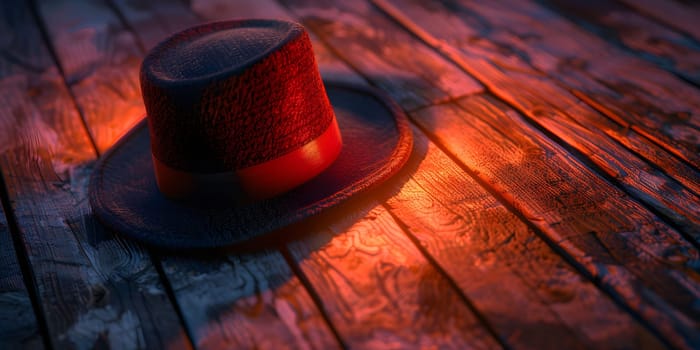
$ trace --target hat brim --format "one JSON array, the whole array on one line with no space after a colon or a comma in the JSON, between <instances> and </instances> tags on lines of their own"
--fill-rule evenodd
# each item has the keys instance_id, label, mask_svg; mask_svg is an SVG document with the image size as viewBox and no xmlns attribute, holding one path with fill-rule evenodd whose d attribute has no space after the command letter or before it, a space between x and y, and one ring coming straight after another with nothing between
<instances>
[{"instance_id":1,"label":"hat brim","mask_svg":"<svg viewBox=\"0 0 700 350\"><path fill-rule=\"evenodd\" d=\"M285 194L258 202L239 204L215 202L205 204L171 200L162 195L157 187L152 164L148 129L145 119L115 144L96 164L89 186L89 199L95 215L104 224L118 233L151 246L172 250L195 250L233 247L256 240L313 216L383 182L399 171L409 157L412 149L412 135L404 113L387 97L375 89L342 83L325 83L326 91L336 114L343 141L343 148L335 162L318 176Z\"/></svg>"}]
</instances>

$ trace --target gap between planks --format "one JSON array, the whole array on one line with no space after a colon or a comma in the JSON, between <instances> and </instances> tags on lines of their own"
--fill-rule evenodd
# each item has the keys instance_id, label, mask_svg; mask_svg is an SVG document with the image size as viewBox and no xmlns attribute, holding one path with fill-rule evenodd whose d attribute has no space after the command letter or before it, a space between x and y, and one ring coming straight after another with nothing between
<instances>
[{"instance_id":1,"label":"gap between planks","mask_svg":"<svg viewBox=\"0 0 700 350\"><path fill-rule=\"evenodd\" d=\"M12 258L16 259L19 266L19 272L21 275L25 290L28 297L34 318L29 326L32 327L36 326L44 349L52 349L46 318L43 312L43 308L39 299L37 287L34 274L29 263L29 257L20 239L21 232L18 228L9 197L2 170L0 168L0 214L6 218L7 228L7 232L2 232L2 218L0 218L0 235L8 235L12 245L15 254ZM31 344L31 338L30 343L25 346L28 348L34 348L39 344ZM11 339L2 339L0 342L7 341L13 341L12 337L7 337ZM8 346L18 346L18 343L9 343ZM0 248L0 252L7 248ZM7 269L7 266L2 266L3 269ZM5 242L4 237L1 241Z\"/></svg>"},{"instance_id":2,"label":"gap between planks","mask_svg":"<svg viewBox=\"0 0 700 350\"><path fill-rule=\"evenodd\" d=\"M448 60L458 65L467 74L478 79L492 95L527 117L527 121L533 126L553 138L567 149L572 151L582 161L595 169L597 173L659 216L668 224L683 234L696 248L700 248L700 219L693 215L700 209L700 196L696 191L696 187L691 188L686 186L687 182L677 182L673 186L683 186L680 191L665 190L665 196L679 197L681 203L686 202L692 205L690 209L685 208L677 203L669 203L668 199L658 193L649 191L644 186L627 183L626 176L619 181L615 179L619 174L610 174L614 169L605 170L604 166L610 166L604 162L598 164L575 146L581 142L574 138L570 141L565 140L567 133L560 135L551 130L551 127L536 121L524 107L516 105L486 81L473 71L469 63L462 59L462 54L459 50L446 42L437 38L426 30L422 28L407 15L388 1L384 0L369 0L372 4L400 26L435 50ZM668 176L667 181L677 181L679 177L672 177L669 173L652 162L648 163L648 158L640 157L640 164L653 170L659 170L663 176ZM617 145L632 155L635 162L638 152L614 137L607 141ZM697 181L693 175L699 172L694 171L689 182ZM591 150L589 146L583 149ZM657 176L651 173L647 176ZM651 140L651 144L657 144Z\"/></svg>"}]
</instances>

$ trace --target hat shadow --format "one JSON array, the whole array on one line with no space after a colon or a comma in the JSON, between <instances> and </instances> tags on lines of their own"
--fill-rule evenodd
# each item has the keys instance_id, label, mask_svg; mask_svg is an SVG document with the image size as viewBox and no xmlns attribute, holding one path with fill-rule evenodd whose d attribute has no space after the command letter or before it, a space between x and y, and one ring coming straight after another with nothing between
<instances>
[{"instance_id":1,"label":"hat shadow","mask_svg":"<svg viewBox=\"0 0 700 350\"><path fill-rule=\"evenodd\" d=\"M185 257L205 261L215 261L233 255L247 254L274 249L283 250L288 245L308 238L312 236L321 236L325 239L315 239L307 241L314 242L309 251L315 251L331 241L335 234L329 234L329 227L333 226L333 232L344 232L354 224L363 218L375 207L384 203L390 198L398 193L411 176L415 172L427 153L427 140L423 137L414 140L410 157L406 163L396 175L375 187L362 192L333 207L325 209L320 213L305 219L299 222L250 240L227 247L192 250L171 250L154 247L149 247L161 257Z\"/></svg>"},{"instance_id":2,"label":"hat shadow","mask_svg":"<svg viewBox=\"0 0 700 350\"><path fill-rule=\"evenodd\" d=\"M193 250L169 250L148 245L148 250L160 272L161 277L174 293L174 300L180 308L188 310L185 320L191 334L200 334L221 321L235 316L236 312L245 312L245 307L269 293L275 294L297 285L297 294L305 288L299 285L301 272L298 263L332 243L333 239L347 231L350 227L363 219L375 208L382 205L401 190L425 158L428 148L428 140L424 137L414 137L410 156L401 169L389 179L373 187L358 193L340 203L304 220L273 232L224 248ZM90 212L82 220L99 226L98 230L105 231L109 237L114 231L107 229ZM305 249L290 254L288 246L302 243ZM137 242L115 233L118 241ZM96 240L91 239L89 245L96 245L110 237ZM332 80L345 80L336 76ZM414 129L412 134L419 132Z\"/></svg>"}]
</instances>

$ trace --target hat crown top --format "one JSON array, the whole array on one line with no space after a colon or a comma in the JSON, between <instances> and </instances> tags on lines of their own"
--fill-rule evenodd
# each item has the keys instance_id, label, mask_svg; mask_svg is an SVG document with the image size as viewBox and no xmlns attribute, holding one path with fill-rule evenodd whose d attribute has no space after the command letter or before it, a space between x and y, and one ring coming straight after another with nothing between
<instances>
[{"instance_id":1,"label":"hat crown top","mask_svg":"<svg viewBox=\"0 0 700 350\"><path fill-rule=\"evenodd\" d=\"M301 32L301 28L290 22L258 21L243 27L237 27L214 31L199 33L189 33L187 39L172 41L156 52L155 63L152 67L152 73L159 79L170 81L197 79L229 72L234 73L256 62L295 34Z\"/></svg>"}]
</instances>

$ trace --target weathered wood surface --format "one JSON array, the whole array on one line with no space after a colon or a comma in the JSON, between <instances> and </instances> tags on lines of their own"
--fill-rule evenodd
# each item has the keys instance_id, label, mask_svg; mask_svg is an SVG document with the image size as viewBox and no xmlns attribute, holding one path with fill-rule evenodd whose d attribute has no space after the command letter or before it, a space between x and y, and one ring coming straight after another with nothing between
<instances>
[{"instance_id":1,"label":"weathered wood surface","mask_svg":"<svg viewBox=\"0 0 700 350\"><path fill-rule=\"evenodd\" d=\"M520 219L509 211L416 129L416 154L422 158L409 165L408 179L398 180L402 185L398 193L387 200L387 208L404 226L422 250L442 268L507 344L515 348L550 348L557 349L590 348L661 347L660 343L633 318L575 270ZM518 316L510 315L512 310L518 310Z\"/></svg>"},{"instance_id":2,"label":"weathered wood surface","mask_svg":"<svg viewBox=\"0 0 700 350\"><path fill-rule=\"evenodd\" d=\"M288 346L303 348L329 348L337 343L308 294L299 283L280 254L273 253L231 257L208 262L157 256L183 316L187 330L195 346L205 349L234 348L278 348ZM129 44L138 40L146 47L151 46L164 38L166 32L180 25L195 25L198 21L192 13L184 11L181 3L163 4L164 13L154 10L162 8L157 1L143 6L132 2L117 2L115 14L105 2L90 2L91 11L73 14L70 22L83 24L108 22L109 32L120 32L122 37L129 36ZM127 130L133 117L137 117L141 111L130 114L125 124L123 111L131 111L131 106L142 105L140 94L121 94L118 106L99 103L113 98L112 94L98 94L83 99L77 98L77 104L82 109L87 109L86 105L92 105L92 117L86 119L86 123L101 153L114 142L114 136ZM132 57L119 63L116 68L123 73L122 86L137 86L138 70L143 51L131 44L128 49ZM94 55L103 59L92 62L92 74L98 75L107 70L115 69L107 58L110 51ZM87 75L84 79L82 88L100 92L109 81ZM68 47L57 53L60 61L68 65L81 53ZM95 50L116 47L123 40L116 36L107 35ZM67 23L55 20L48 23L49 31L66 32L59 26ZM62 7L53 2L53 11L68 11L79 5L75 3ZM133 28L134 32L127 32L125 24ZM95 44L90 40L85 40L84 45ZM119 14L126 22L119 22ZM232 263L235 259L246 263ZM159 16L168 15L167 19Z\"/></svg>"},{"instance_id":3,"label":"weathered wood surface","mask_svg":"<svg viewBox=\"0 0 700 350\"><path fill-rule=\"evenodd\" d=\"M696 301L699 275L690 262L697 260L700 256L693 246L652 214L597 176L569 155L566 151L526 124L522 117L506 106L488 97L474 96L458 101L461 108L454 105L445 105L416 112L416 119L420 124L478 177L498 191L505 199L565 253L573 261L599 284L665 336L666 340L680 347L697 347L700 341L698 329L698 315L692 306ZM467 141L460 135L470 135Z\"/></svg>"},{"instance_id":4,"label":"weathered wood surface","mask_svg":"<svg viewBox=\"0 0 700 350\"><path fill-rule=\"evenodd\" d=\"M133 243L123 241L103 231L90 214L86 193L86 183L89 173L89 164L95 157L95 153L68 91L41 38L39 29L24 2L11 2L2 13L3 28L14 25L12 33L22 34L4 52L3 58L12 57L11 64L3 64L2 93L0 97L0 129L2 142L0 164L23 246L27 253L39 302L48 327L49 343L55 348L85 348L111 346L115 348L158 347L187 348L187 341L183 337L183 329L171 304L161 287L159 277L145 252Z\"/></svg>"},{"instance_id":5,"label":"weathered wood surface","mask_svg":"<svg viewBox=\"0 0 700 350\"><path fill-rule=\"evenodd\" d=\"M232 11L228 13L225 7L217 7L215 11L208 9L203 2L198 2L193 8L204 16L213 16L214 13L217 17L204 17L208 20L215 20L221 17L230 18L235 18L247 15L251 17L258 17L263 16L267 17L288 18L288 14L282 11L273 4L262 2L257 2L255 6L250 5L242 11L239 7L237 11ZM616 310L614 305L610 301L603 297L598 296L595 303L601 303L596 307L591 307L590 303L586 306L585 302L572 302L569 304L571 308L581 311L585 314L585 310L598 310L605 309L610 315L610 320L614 319L621 324L619 331L621 335L627 332L630 334L639 331L641 335L640 339L645 339L644 331L637 328L640 326L635 326L634 322L631 317ZM497 331L504 333L512 339L508 341L521 346L528 344L535 344L536 341L542 341L548 338L544 336L546 331L557 330L567 330L567 325L559 322L556 315L548 317L544 316L540 316L540 320L544 318L555 325L549 328L545 327L539 332L530 332L526 335L514 336L513 321L509 326L504 324L504 328L509 327L511 328ZM557 344L583 344L589 341L585 335L576 335L572 334L569 336L562 335L555 343ZM320 58L320 68L325 77L327 77L327 64L331 61L330 57L326 56L323 46L316 42L316 47L317 54ZM511 291L514 295L524 291L529 294L536 294L533 292L527 292L528 285L520 285L514 284ZM505 300L501 301L499 305L505 305L505 307L524 307L523 302L515 303L519 300L516 299L509 302ZM343 321L337 321L341 336L345 335L342 330L349 326ZM489 298L487 294L480 298L479 303L486 303L495 299ZM562 282L561 288L566 288L577 289L578 285L572 286L565 282ZM471 279L467 275L455 272L463 281ZM566 320L574 327L578 322L574 320ZM373 341L377 341L377 336L373 334L369 337ZM326 294L329 300L333 300L338 297ZM396 325L385 325L384 328L396 328ZM601 317L596 313L591 313L589 317ZM493 319L499 320L498 315L492 313ZM593 343L596 341L601 342L603 340L593 337L594 341L590 341ZM409 212L409 209L399 206L405 212ZM551 259L552 256L557 257L550 250L549 255ZM583 339L583 341L576 339L577 336ZM622 339L629 339L629 337L622 336ZM601 320L600 325L607 324ZM360 340L352 340L351 345L355 342ZM496 288L492 288L492 292L496 292ZM600 293L593 289L593 293ZM365 339L369 335L363 334ZM585 318L585 315L581 315L580 318ZM588 290L592 289L592 285L590 285ZM647 332L646 338L650 337ZM499 274L495 274L496 279ZM357 330L357 325L353 329ZM524 332L516 332L520 334ZM581 295L587 295L585 293ZM550 311L548 313L554 313ZM616 332L610 332L611 334ZM323 57L328 57L327 59ZM388 316L383 317L388 318ZM571 333L576 333L572 331Z\"/></svg>"},{"instance_id":6,"label":"weathered wood surface","mask_svg":"<svg viewBox=\"0 0 700 350\"><path fill-rule=\"evenodd\" d=\"M250 349L277 349L286 348L311 349L331 349L339 346L332 332L306 290L287 264L283 256L277 251L265 251L260 253L234 255L209 261L171 257L163 259L164 271L173 288L175 297L181 309L187 326L198 349L229 349L233 348Z\"/></svg>"},{"instance_id":7,"label":"weathered wood surface","mask_svg":"<svg viewBox=\"0 0 700 350\"><path fill-rule=\"evenodd\" d=\"M356 348L378 348L432 344L460 348L470 344L481 344L487 347L493 347L497 344L465 305L461 303L457 293L448 288L445 292L455 300L455 311L452 317L461 321L457 326L449 319L443 319L438 315L422 315L420 310L428 305L442 304L438 292L423 296L413 292L417 279L424 275L408 274L399 280L391 277L402 268L394 260L394 255L408 255L425 263L414 250L403 246L395 247L387 242L397 240L406 245L411 245L402 230L395 225L374 225L374 215L356 220L374 205L357 209L344 222L358 221L350 228L338 226L309 239L302 239L292 244L292 256L318 296L333 326L337 331L344 345ZM361 250L367 247L357 235L356 227L372 227L373 247L369 257L362 253L337 256L332 259L336 273L358 282L356 288L364 289L361 293L349 295L343 291L314 284L315 278L319 277L317 270L309 270L310 260L303 251L329 240L324 249L333 250L354 249L348 246L348 240L354 240L359 245L353 248ZM193 9L208 20L219 19L211 15L239 18L243 16L293 19L287 11L270 1L263 1L227 12L225 8L218 7L213 11L200 1L193 5ZM360 81L359 77L333 56L311 35L323 78ZM442 332L429 332L421 336L421 328L426 322ZM435 269L426 266L423 273L437 275L431 279L445 282ZM377 278L365 279L367 270L383 270ZM386 294L386 284L394 284L401 294ZM394 308L377 308L372 304L394 305ZM358 266L358 259L364 259L364 264ZM394 270L388 265L393 262L396 266ZM335 232L338 237L330 237L331 232ZM359 266L363 271L357 271Z\"/></svg>"},{"instance_id":8,"label":"weathered wood surface","mask_svg":"<svg viewBox=\"0 0 700 350\"><path fill-rule=\"evenodd\" d=\"M620 118L621 110L641 100L647 104L632 111L654 123L668 111L662 100L647 94L633 100L613 99L605 79L626 79L653 93L646 80L603 65L555 65L579 54L557 47L559 33L542 32L536 21L549 18L555 28L603 51L622 52L615 44L653 55L649 60L692 82L694 56L680 57L684 49L696 54L695 41L657 23L652 34L683 45L665 51L638 45L613 22L585 20L598 27L613 27L620 39L597 38L538 5L528 2L500 8L508 21L494 18L495 3L458 5L455 1L418 5L416 1L374 0L389 16L365 1L281 0L236 1L200 0L169 2L38 0L39 24L23 5L3 3L0 26L22 34L22 40L0 40L0 163L25 256L36 296L47 324L47 342L54 348L189 348L332 348L443 347L454 348L623 348L698 347L698 251L679 234L698 235L700 179L691 147L700 147L691 130L679 144L660 137L679 129L650 130ZM341 209L326 228L303 232L282 248L206 259L159 255L104 231L93 219L84 197L92 160L143 115L137 79L138 66L145 51L176 30L205 21L269 16L303 21L310 29L323 78L369 83L391 94L417 123L415 154L405 172L382 190ZM30 348L43 346L34 318L27 327L14 323L16 340ZM655 89L676 89L683 82L653 67ZM693 93L670 99L675 107L691 106L688 118L670 126L692 124ZM14 261L0 221L0 261ZM57 69L36 28L43 24L61 69ZM0 272L0 303L5 274L15 276L10 285L17 286L17 267ZM645 27L653 22L639 14L633 20ZM646 205L664 218L664 222L638 203ZM651 67L635 57L636 67Z\"/></svg>"},{"instance_id":9,"label":"weathered wood surface","mask_svg":"<svg viewBox=\"0 0 700 350\"><path fill-rule=\"evenodd\" d=\"M0 206L0 349L43 349L44 345L27 287L33 288L33 284L26 286L15 249L12 234L2 206ZM4 53L0 58L0 88L3 94L19 97L23 94L22 85L27 86L27 79L41 74L42 68L52 65L47 56L32 54L34 48L26 43L22 35L10 35L32 25L32 20L25 8L4 2L0 6L0 32L9 34L0 41L0 52ZM11 141L15 123L19 117L14 115L11 105L0 105L0 155L13 147ZM35 109L25 100L25 104L29 110ZM38 32L30 30L27 35L37 35ZM5 207L11 203L1 203ZM30 77L23 78L24 73ZM6 189L0 189L1 194ZM2 96L0 101L5 102Z\"/></svg>"},{"instance_id":10,"label":"weathered wood surface","mask_svg":"<svg viewBox=\"0 0 700 350\"><path fill-rule=\"evenodd\" d=\"M68 85L77 103L90 135L99 152L103 152L145 115L145 110L141 98L138 77L138 70L132 68L140 65L142 53L134 36L122 23L105 1L73 0L61 0L57 1L37 0L37 6Z\"/></svg>"},{"instance_id":11,"label":"weathered wood surface","mask_svg":"<svg viewBox=\"0 0 700 350\"><path fill-rule=\"evenodd\" d=\"M23 275L15 252L9 227L3 211L0 206L0 349L43 349L44 345L35 314L28 291L23 279Z\"/></svg>"},{"instance_id":12,"label":"weathered wood surface","mask_svg":"<svg viewBox=\"0 0 700 350\"><path fill-rule=\"evenodd\" d=\"M491 295L478 295L466 281L484 279L488 272L475 277L476 270L462 271L464 260L448 260L452 255L434 248L429 253L445 263L449 268L451 277L462 282L459 286L468 298L475 297L473 301L480 310L486 309L486 316L497 323L496 333L508 342L518 346L536 346L548 341L551 346L562 345L590 346L596 344L607 344L614 347L613 336L607 336L594 330L580 332L587 320L596 320L602 328L609 328L607 335L617 334L623 339L637 338L648 342L651 347L655 342L630 316L621 311L595 289L592 284L583 280L560 278L551 289L574 290L581 291L576 296L570 295L564 303L555 292L542 292L542 285L552 284L551 280L536 282L539 278L531 275L533 287L519 280L510 279L509 291L502 294L503 299L496 303ZM523 240L527 239L530 244L539 247L538 252L542 261L532 261L536 271L556 271L562 276L575 276L573 270L564 270L565 263L539 239L522 224L520 233ZM521 309L529 307L538 315L539 327L533 326L526 333L521 326L525 326L530 319L519 320L502 320L503 305ZM423 162L428 169L436 162L442 165L441 170L459 168L432 146L430 155ZM507 270L503 263L493 261L494 269L490 271L491 280L480 285L486 290L495 288L509 275L495 272ZM414 215L410 216L416 207L409 205L405 193L402 201L394 202L392 211L400 214L414 224L422 221ZM434 169L424 170L439 179L423 180L422 186L436 186L446 179L438 175ZM489 204L486 208L491 209L497 201L481 189L480 195ZM513 259L531 260L521 251L517 253L510 251ZM595 303L587 304L587 292L597 296ZM518 219L504 214L503 220L509 225ZM551 331L558 331L559 337L553 341L546 336ZM523 301L522 295L531 295L530 304ZM474 203L472 210L477 211L485 209ZM274 17L287 17L274 10ZM609 327L612 323L620 325L613 331ZM422 147L426 146L424 138L420 138ZM479 186L470 181L469 185L474 185L476 192ZM218 8L216 13L220 15L225 12ZM334 300L334 298L325 294L326 299ZM465 181L468 177L463 175L459 178ZM552 266L551 262L559 263L558 267ZM424 150L417 150L417 154L423 154ZM566 311L577 310L566 315ZM549 327L541 325L548 322ZM507 233L504 226L502 233ZM607 317L600 317L603 312ZM324 64L320 66L323 73ZM296 243L301 246L307 243ZM540 305L539 299L544 300ZM455 172L454 176L460 176ZM632 335L638 332L638 336Z\"/></svg>"},{"instance_id":13,"label":"weathered wood surface","mask_svg":"<svg viewBox=\"0 0 700 350\"><path fill-rule=\"evenodd\" d=\"M553 82L549 77L535 70L516 55L504 54L498 45L480 36L480 28L469 20L470 13L460 7L453 11L451 7L435 4L428 6L424 2L373 0L380 7L384 9L426 41L443 52L490 89L495 95L516 107L537 124L584 156L602 172L612 178L629 193L667 217L696 242L700 241L700 197L692 188L697 188L700 176L697 170L680 162L668 161L674 157L640 137L636 132L611 121L590 108ZM644 161L653 155L660 155L650 161L666 166L670 164L679 167L658 169ZM631 151L625 148L622 144L644 146ZM446 23L442 26L430 25L432 23ZM643 159L637 153L643 153Z\"/></svg>"},{"instance_id":14,"label":"weathered wood surface","mask_svg":"<svg viewBox=\"0 0 700 350\"><path fill-rule=\"evenodd\" d=\"M478 36L513 52L534 67L593 101L592 105L617 123L627 126L651 139L695 166L700 168L700 147L697 141L700 137L700 90L649 63L623 51L578 27L561 16L529 0L513 2L503 1L494 1L486 3L470 3L460 0L449 2L481 18L491 30L487 33L480 32Z\"/></svg>"},{"instance_id":15,"label":"weathered wood surface","mask_svg":"<svg viewBox=\"0 0 700 350\"><path fill-rule=\"evenodd\" d=\"M697 260L697 251L676 232L646 210L633 202L615 187L610 185L575 160L564 149L558 149L534 128L527 127L525 134L534 133L549 145L535 152L530 144L522 145L524 155L529 150L544 156L554 155L567 158L554 161L553 169L543 160L533 165L510 164L519 159L506 159L503 164L493 164L483 161L475 169L483 174L485 168L492 166L509 169L518 166L532 169L523 178L499 176L503 170L495 170L483 181L496 183L505 187L496 187L515 207L527 209L525 217L546 222L541 228L555 244L568 244L564 239L576 242L567 253L574 259L579 255L576 249L619 244L616 236L627 232L631 226L637 228L624 249L631 252L612 252L616 255L623 253L629 256L617 257L623 266L629 265L630 271L603 272L603 266L580 259L580 266L596 279L608 275L606 288L625 300L626 306L642 313L648 323L658 320L657 316L668 320L654 323L654 327L661 327L669 339L685 339L680 345L697 345L697 326L691 306L694 301L693 287L687 287L686 273L695 274L691 267L666 268L666 252L655 253L659 261L646 262L647 250L666 245L665 249L678 250L684 260ZM345 27L340 30L329 17L326 3L322 1L291 1L284 1L313 28L315 23L330 23L319 28L317 33L352 63L362 58L349 48L356 44L348 38L349 32L369 31L362 20L374 19L370 8L353 3L352 7L342 7ZM521 153L499 146L509 134L506 129L498 139L498 132L492 132L492 138L472 143L471 137L464 137L485 128L488 123L475 130L465 129L452 124L443 131L453 137L440 143L448 148L453 147L456 157L467 156L477 147L488 154L479 155L484 159ZM607 222L606 215L618 216L639 219ZM660 271L669 285L660 285L656 282ZM432 119L441 120L433 125L444 125L446 120L437 113ZM519 202L511 198L515 189L520 188ZM373 20L371 30L377 33L380 26ZM551 181L537 173L551 174ZM575 128L571 135L581 135L581 131ZM654 307L639 306L640 300ZM482 145L493 143L492 150ZM534 181L528 186L523 185L523 181ZM594 256L606 262L604 255ZM535 193L531 188L544 188ZM674 278L679 271L682 279ZM644 298L650 292L656 296ZM550 224L562 227L551 229ZM391 55L385 55L385 59L391 60ZM562 162L563 168L555 168ZM562 205L556 205L555 197ZM591 217L601 216L597 221Z\"/></svg>"},{"instance_id":16,"label":"weathered wood surface","mask_svg":"<svg viewBox=\"0 0 700 350\"><path fill-rule=\"evenodd\" d=\"M635 55L658 65L697 85L700 85L700 43L680 33L662 25L624 5L617 2L604 0L589 0L585 1L575 0L544 0L543 3L579 24L582 28L587 29L616 44L632 51Z\"/></svg>"},{"instance_id":17,"label":"weathered wood surface","mask_svg":"<svg viewBox=\"0 0 700 350\"><path fill-rule=\"evenodd\" d=\"M424 257L383 207L375 206L361 219L351 216L335 223L327 230L314 233L310 238L293 242L289 246L290 253L311 287L316 291L325 311L343 341L348 347L360 349L415 348L428 347L462 349L467 348L492 349L500 346L475 316L448 282Z\"/></svg>"},{"instance_id":18,"label":"weathered wood surface","mask_svg":"<svg viewBox=\"0 0 700 350\"><path fill-rule=\"evenodd\" d=\"M392 22L380 13L368 10L371 5L364 1L291 1L283 0L282 3L289 7L297 18L318 35L321 40L335 50L342 49L340 57L345 59L346 63L378 87L384 90L406 110L410 110L482 91L483 87L472 78L464 74L453 64L444 60L435 52L406 32L382 30ZM352 13L360 12L369 17L358 17ZM340 33L336 36L326 35L330 32ZM345 45L337 45L340 40Z\"/></svg>"},{"instance_id":19,"label":"weathered wood surface","mask_svg":"<svg viewBox=\"0 0 700 350\"><path fill-rule=\"evenodd\" d=\"M672 28L675 28L693 36L696 40L700 40L700 26L698 26L698 18L700 18L700 5L693 1L675 0L664 1L644 0L618 0L652 18L659 20L662 23Z\"/></svg>"}]
</instances>

